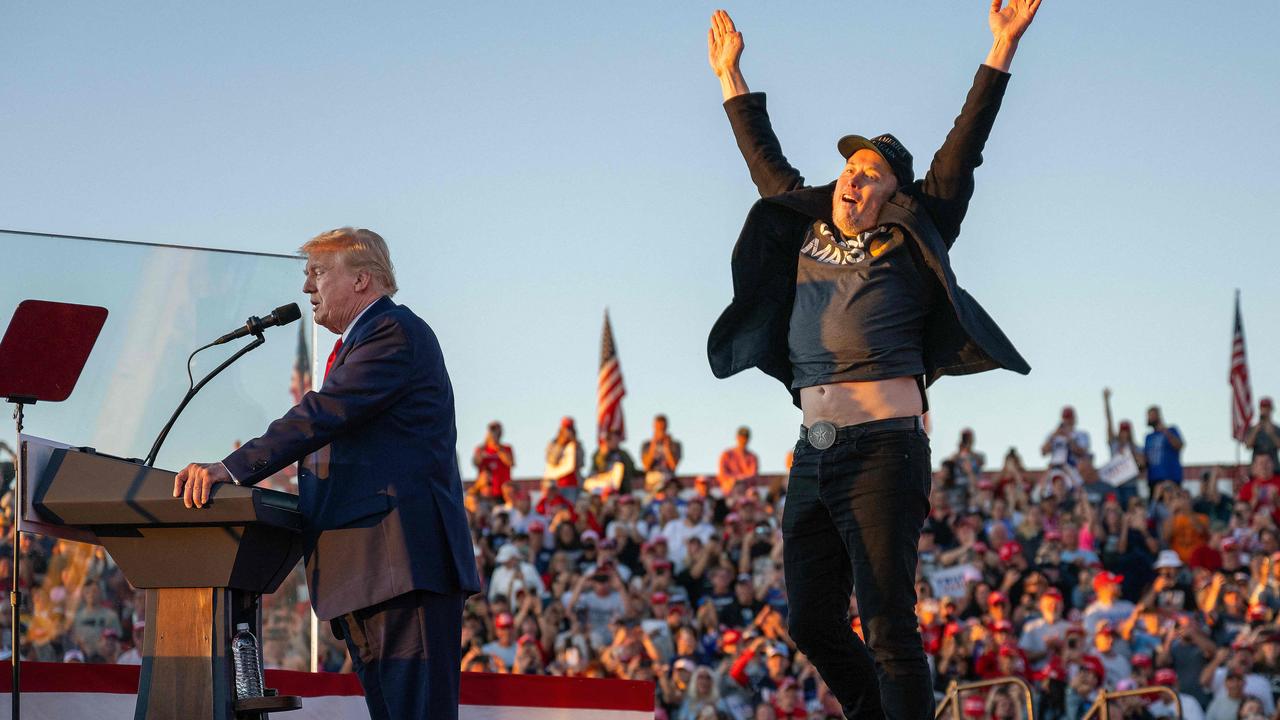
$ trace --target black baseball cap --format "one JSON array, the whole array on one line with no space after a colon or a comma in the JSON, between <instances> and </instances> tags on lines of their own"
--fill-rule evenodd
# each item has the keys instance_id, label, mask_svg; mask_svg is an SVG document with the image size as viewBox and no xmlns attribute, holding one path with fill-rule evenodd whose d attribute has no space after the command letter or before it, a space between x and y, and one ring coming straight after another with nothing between
<instances>
[{"instance_id":1,"label":"black baseball cap","mask_svg":"<svg viewBox=\"0 0 1280 720\"><path fill-rule=\"evenodd\" d=\"M837 142L838 151L846 160L859 150L868 149L876 152L888 163L898 180L900 187L914 183L913 157L897 138L891 134L885 133L869 139L858 135L846 135Z\"/></svg>"}]
</instances>

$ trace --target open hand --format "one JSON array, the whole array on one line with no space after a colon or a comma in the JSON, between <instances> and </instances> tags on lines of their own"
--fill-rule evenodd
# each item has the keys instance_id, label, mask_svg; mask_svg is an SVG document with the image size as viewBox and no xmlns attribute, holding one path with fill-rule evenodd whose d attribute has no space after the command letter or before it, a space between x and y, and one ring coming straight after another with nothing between
<instances>
[{"instance_id":1,"label":"open hand","mask_svg":"<svg viewBox=\"0 0 1280 720\"><path fill-rule=\"evenodd\" d=\"M213 484L232 482L232 479L222 463L201 464L193 463L187 466L176 475L173 493L173 498L181 497L186 508L201 507L207 503Z\"/></svg>"},{"instance_id":2,"label":"open hand","mask_svg":"<svg viewBox=\"0 0 1280 720\"><path fill-rule=\"evenodd\" d=\"M1007 6L1002 7L1006 0L992 0L989 16L989 23L993 36L999 39L1015 42L1022 36L1034 18L1041 4L1041 0L1007 0Z\"/></svg>"},{"instance_id":3,"label":"open hand","mask_svg":"<svg viewBox=\"0 0 1280 720\"><path fill-rule=\"evenodd\" d=\"M731 18L725 10L718 10L712 15L710 28L708 32L708 44L709 62L718 78L737 69L739 61L744 45L741 33L737 31Z\"/></svg>"}]
</instances>

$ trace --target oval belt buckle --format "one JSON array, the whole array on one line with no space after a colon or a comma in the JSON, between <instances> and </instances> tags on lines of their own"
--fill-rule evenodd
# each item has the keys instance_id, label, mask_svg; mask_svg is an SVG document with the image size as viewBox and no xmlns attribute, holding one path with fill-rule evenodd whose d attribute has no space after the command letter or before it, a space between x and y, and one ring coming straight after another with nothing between
<instances>
[{"instance_id":1,"label":"oval belt buckle","mask_svg":"<svg viewBox=\"0 0 1280 720\"><path fill-rule=\"evenodd\" d=\"M810 445L816 449L823 450L830 448L834 443L836 439L836 428L831 422L825 421L819 421L807 430L807 438Z\"/></svg>"}]
</instances>

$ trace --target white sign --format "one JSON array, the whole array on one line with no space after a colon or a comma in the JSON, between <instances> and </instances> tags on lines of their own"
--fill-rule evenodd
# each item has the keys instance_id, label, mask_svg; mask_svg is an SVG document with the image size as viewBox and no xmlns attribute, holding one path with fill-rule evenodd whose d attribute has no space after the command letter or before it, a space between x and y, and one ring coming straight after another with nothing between
<instances>
[{"instance_id":1,"label":"white sign","mask_svg":"<svg viewBox=\"0 0 1280 720\"><path fill-rule=\"evenodd\" d=\"M928 578L935 597L945 597L964 598L967 594L967 581L972 578L981 578L980 574L974 566L968 564L934 570Z\"/></svg>"},{"instance_id":2,"label":"white sign","mask_svg":"<svg viewBox=\"0 0 1280 720\"><path fill-rule=\"evenodd\" d=\"M1130 451L1127 448L1109 462L1098 469L1099 478L1113 486L1119 486L1138 477L1139 471L1137 464Z\"/></svg>"}]
</instances>

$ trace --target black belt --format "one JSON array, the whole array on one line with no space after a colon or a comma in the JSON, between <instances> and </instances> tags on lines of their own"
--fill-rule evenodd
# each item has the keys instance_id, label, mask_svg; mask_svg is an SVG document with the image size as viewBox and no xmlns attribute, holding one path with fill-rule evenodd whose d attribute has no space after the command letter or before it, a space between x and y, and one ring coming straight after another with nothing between
<instances>
[{"instance_id":1,"label":"black belt","mask_svg":"<svg viewBox=\"0 0 1280 720\"><path fill-rule=\"evenodd\" d=\"M827 449L837 442L850 440L873 432L888 431L907 431L912 430L923 431L923 422L921 416L911 416L907 417L898 417L872 421L836 428L833 423L821 420L809 428L800 426L800 440L808 442L813 447L820 450Z\"/></svg>"}]
</instances>

